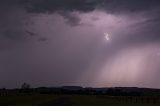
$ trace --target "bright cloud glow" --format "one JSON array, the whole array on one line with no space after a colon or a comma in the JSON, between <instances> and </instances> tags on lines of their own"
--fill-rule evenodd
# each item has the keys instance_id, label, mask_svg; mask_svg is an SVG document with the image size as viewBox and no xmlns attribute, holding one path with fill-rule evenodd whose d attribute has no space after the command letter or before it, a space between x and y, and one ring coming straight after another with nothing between
<instances>
[{"instance_id":1,"label":"bright cloud glow","mask_svg":"<svg viewBox=\"0 0 160 106\"><path fill-rule=\"evenodd\" d=\"M104 33L105 37L106 40L109 41L110 41L110 37L108 33Z\"/></svg>"},{"instance_id":2,"label":"bright cloud glow","mask_svg":"<svg viewBox=\"0 0 160 106\"><path fill-rule=\"evenodd\" d=\"M128 50L124 50L117 54L117 56L110 58L107 62L103 67L102 70L98 76L98 81L97 81L100 85L113 86L136 86L141 85L142 81L144 84L144 86L148 84L148 85L152 82L148 81L146 83L146 79L151 80L152 76L153 78L153 71L155 67L154 66L156 62L160 60L158 58L155 62L151 60L155 60L155 58L157 58L156 51L155 51L157 47L158 46L146 46L144 47L136 48L132 48ZM155 84L157 83L155 82L154 82ZM144 75L145 72L145 77Z\"/></svg>"}]
</instances>

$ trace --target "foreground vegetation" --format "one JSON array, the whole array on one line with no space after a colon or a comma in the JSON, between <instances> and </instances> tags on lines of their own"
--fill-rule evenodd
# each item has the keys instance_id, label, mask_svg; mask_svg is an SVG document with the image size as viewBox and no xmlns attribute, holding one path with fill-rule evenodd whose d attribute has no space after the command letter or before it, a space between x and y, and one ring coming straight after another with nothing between
<instances>
[{"instance_id":1,"label":"foreground vegetation","mask_svg":"<svg viewBox=\"0 0 160 106\"><path fill-rule=\"evenodd\" d=\"M66 98L70 98L73 106L160 106L160 101L156 101L156 104L153 99L148 99L152 97L132 97L132 101L129 97L119 97L99 95L98 96L96 95L59 95L51 94L53 95L45 94L33 94L31 95L18 95L20 96L15 95L10 96L0 97L0 106L37 106L46 102L53 101L53 102L57 100L55 99L66 97Z\"/></svg>"},{"instance_id":2,"label":"foreground vegetation","mask_svg":"<svg viewBox=\"0 0 160 106\"><path fill-rule=\"evenodd\" d=\"M114 88L104 89L83 88L71 87L59 88L46 88L42 87L44 88L37 88L35 89L31 88L15 89L11 90L1 89L0 92L0 106L48 106L47 103L49 103L54 104L51 106L160 106L160 90L154 89L149 89L129 88ZM68 104L66 105L57 105L62 102L66 102Z\"/></svg>"}]
</instances>

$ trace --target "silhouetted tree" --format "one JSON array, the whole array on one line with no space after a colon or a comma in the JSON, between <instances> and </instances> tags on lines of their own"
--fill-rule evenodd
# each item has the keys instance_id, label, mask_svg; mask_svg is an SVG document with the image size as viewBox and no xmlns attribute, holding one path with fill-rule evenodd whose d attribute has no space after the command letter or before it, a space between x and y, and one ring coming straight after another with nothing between
<instances>
[{"instance_id":1,"label":"silhouetted tree","mask_svg":"<svg viewBox=\"0 0 160 106\"><path fill-rule=\"evenodd\" d=\"M29 89L30 88L30 84L26 83L23 83L21 87L21 89Z\"/></svg>"}]
</instances>

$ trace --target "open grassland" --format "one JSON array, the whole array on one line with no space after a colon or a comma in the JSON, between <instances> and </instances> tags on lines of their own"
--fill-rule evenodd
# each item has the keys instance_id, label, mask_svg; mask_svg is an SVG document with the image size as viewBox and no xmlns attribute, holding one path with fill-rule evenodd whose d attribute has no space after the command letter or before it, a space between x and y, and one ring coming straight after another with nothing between
<instances>
[{"instance_id":1,"label":"open grassland","mask_svg":"<svg viewBox=\"0 0 160 106\"><path fill-rule=\"evenodd\" d=\"M16 96L18 95L10 96L0 97L0 106L37 106L42 103L47 102L51 100L53 100L59 97L55 96L56 95L46 95L42 94L44 95L38 94L34 94L32 95L24 95Z\"/></svg>"},{"instance_id":2,"label":"open grassland","mask_svg":"<svg viewBox=\"0 0 160 106\"><path fill-rule=\"evenodd\" d=\"M134 98L133 96L132 101L130 98L126 97L111 97L101 96L103 97L99 96L101 97L97 96L79 96L81 95L72 97L73 98L72 102L73 101L74 106L160 106L160 104L157 100L156 103L150 99L149 101L149 98L147 102L147 99L142 100L141 98L136 98L136 97Z\"/></svg>"},{"instance_id":3,"label":"open grassland","mask_svg":"<svg viewBox=\"0 0 160 106\"><path fill-rule=\"evenodd\" d=\"M59 102L70 102L69 104L72 106L160 106L160 102L158 99L154 99L154 97L118 97L108 96L84 95L57 95L37 94L33 94L31 95L16 95L0 97L0 106L40 106L45 106L45 103L50 102L51 102L51 105L53 101L53 106L55 105L55 106L66 106L64 105L55 104L55 103L58 99ZM68 104L67 106L69 106ZM61 99L62 98L64 99ZM67 100L64 100L65 99Z\"/></svg>"}]
</instances>

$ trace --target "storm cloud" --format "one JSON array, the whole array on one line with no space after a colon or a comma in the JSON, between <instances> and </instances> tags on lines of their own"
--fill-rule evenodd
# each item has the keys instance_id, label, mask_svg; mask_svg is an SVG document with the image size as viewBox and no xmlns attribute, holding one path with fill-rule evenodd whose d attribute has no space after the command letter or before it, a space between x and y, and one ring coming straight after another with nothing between
<instances>
[{"instance_id":1,"label":"storm cloud","mask_svg":"<svg viewBox=\"0 0 160 106\"><path fill-rule=\"evenodd\" d=\"M132 26L134 27L138 27L137 29L140 27L149 27L146 29L155 30L160 30L158 29L159 25L159 20L160 16L158 14L160 10L159 7L160 1L156 0L151 1L149 0L139 0L141 1L133 0L125 0L121 1L117 0L73 0L53 0L55 1L49 0L29 0L25 2L21 1L24 6L29 13L35 13L42 14L40 13L47 14L58 13L62 15L67 21L66 22L71 25L80 25L81 19L75 13L77 12L83 14L81 13L86 13L91 12L97 9L103 11L104 11L109 14L118 15L127 15L127 16L139 19L144 17L144 20L141 21ZM158 34L157 31L150 31L146 32L146 30L142 32L148 33L147 34L141 34L141 36L139 38L141 41L144 40L148 39L149 40L158 40L159 38L159 32ZM132 41L128 41L131 42L136 42L137 38L138 37L134 38L136 36L131 36ZM154 32L156 32L157 33L152 34ZM146 39L144 39L142 38L146 37ZM127 40L130 39L129 37ZM146 23L145 24L145 25L142 24Z\"/></svg>"},{"instance_id":2,"label":"storm cloud","mask_svg":"<svg viewBox=\"0 0 160 106\"><path fill-rule=\"evenodd\" d=\"M0 87L19 87L21 83L26 82L30 83L33 86L53 86L70 85L93 86L100 87L105 86L129 86L152 87L160 87L160 83L156 81L159 74L159 70L160 34L160 14L159 16L160 8L160 1L158 0L105 0L0 0L0 52L0 79L1 83ZM106 33L108 34L107 41L106 39Z\"/></svg>"}]
</instances>

